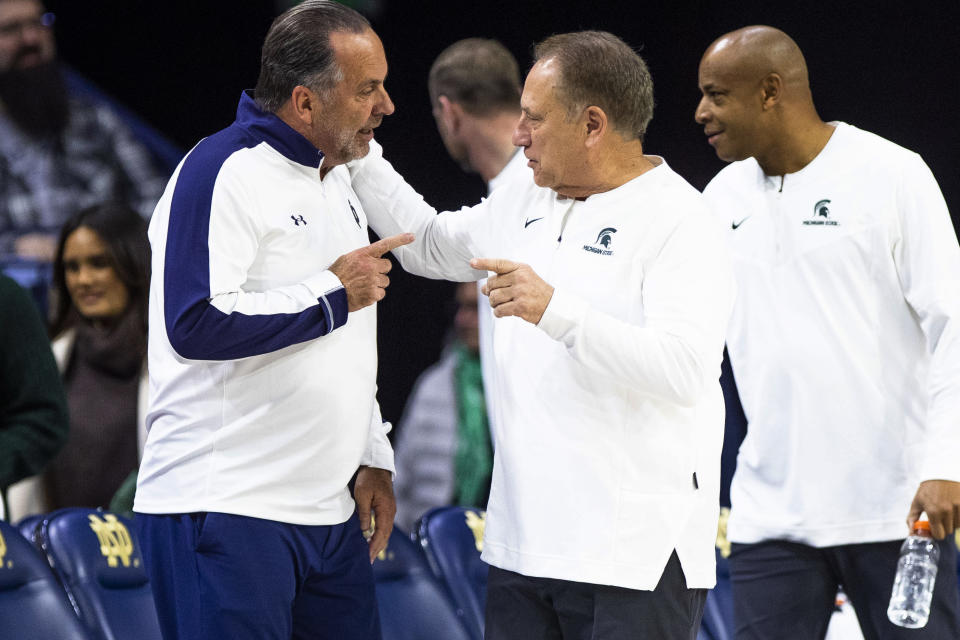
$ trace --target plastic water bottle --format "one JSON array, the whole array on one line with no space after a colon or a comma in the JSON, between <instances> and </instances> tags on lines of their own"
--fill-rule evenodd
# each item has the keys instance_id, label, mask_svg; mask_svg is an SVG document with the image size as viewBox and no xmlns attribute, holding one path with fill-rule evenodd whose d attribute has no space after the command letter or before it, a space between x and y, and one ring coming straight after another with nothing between
<instances>
[{"instance_id":1,"label":"plastic water bottle","mask_svg":"<svg viewBox=\"0 0 960 640\"><path fill-rule=\"evenodd\" d=\"M908 536L902 545L897 569L887 614L890 621L899 626L909 628L920 628L925 626L928 620L939 560L939 548L931 535L929 522L925 519L915 522L912 534Z\"/></svg>"}]
</instances>

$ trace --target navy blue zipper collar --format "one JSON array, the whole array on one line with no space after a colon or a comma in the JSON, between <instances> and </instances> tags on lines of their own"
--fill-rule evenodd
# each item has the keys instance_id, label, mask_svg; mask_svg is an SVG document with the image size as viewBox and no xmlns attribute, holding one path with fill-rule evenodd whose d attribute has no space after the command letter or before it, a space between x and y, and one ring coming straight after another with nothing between
<instances>
[{"instance_id":1,"label":"navy blue zipper collar","mask_svg":"<svg viewBox=\"0 0 960 640\"><path fill-rule=\"evenodd\" d=\"M316 148L312 143L274 114L262 111L254 100L252 90L245 90L242 94L238 105L235 125L250 132L256 137L264 141L285 157L299 164L318 169L324 157L324 153Z\"/></svg>"}]
</instances>

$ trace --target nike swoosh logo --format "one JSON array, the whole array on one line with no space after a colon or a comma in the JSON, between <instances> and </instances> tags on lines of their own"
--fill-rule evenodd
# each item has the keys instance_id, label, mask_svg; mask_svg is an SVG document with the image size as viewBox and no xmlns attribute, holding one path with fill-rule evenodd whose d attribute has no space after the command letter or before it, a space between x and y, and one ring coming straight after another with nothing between
<instances>
[{"instance_id":1,"label":"nike swoosh logo","mask_svg":"<svg viewBox=\"0 0 960 640\"><path fill-rule=\"evenodd\" d=\"M752 216L748 216L737 222L731 222L731 228L734 230L738 229L745 221L751 217Z\"/></svg>"},{"instance_id":2,"label":"nike swoosh logo","mask_svg":"<svg viewBox=\"0 0 960 640\"><path fill-rule=\"evenodd\" d=\"M543 216L539 218L531 219L527 219L524 226L525 228L529 226L531 224L535 222L543 219Z\"/></svg>"}]
</instances>

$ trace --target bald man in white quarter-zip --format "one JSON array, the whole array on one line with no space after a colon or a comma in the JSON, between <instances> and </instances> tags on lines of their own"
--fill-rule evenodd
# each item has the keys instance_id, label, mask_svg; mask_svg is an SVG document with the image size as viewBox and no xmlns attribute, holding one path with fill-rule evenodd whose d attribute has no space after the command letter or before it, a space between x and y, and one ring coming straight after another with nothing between
<instances>
[{"instance_id":1,"label":"bald man in white quarter-zip","mask_svg":"<svg viewBox=\"0 0 960 640\"><path fill-rule=\"evenodd\" d=\"M826 631L839 583L851 600L866 638L960 638L955 546L943 541L932 612L925 629L900 629L886 617L900 544L923 509L928 513L934 538L942 539L960 526L960 252L944 199L929 168L917 154L844 122L822 122L813 104L803 55L796 43L780 30L756 25L723 35L704 53L698 73L702 97L695 116L721 160L731 161L703 192L727 230L739 290L727 339L730 359L748 424L732 483L728 537L732 541L731 570L737 638L818 638Z\"/></svg>"}]
</instances>

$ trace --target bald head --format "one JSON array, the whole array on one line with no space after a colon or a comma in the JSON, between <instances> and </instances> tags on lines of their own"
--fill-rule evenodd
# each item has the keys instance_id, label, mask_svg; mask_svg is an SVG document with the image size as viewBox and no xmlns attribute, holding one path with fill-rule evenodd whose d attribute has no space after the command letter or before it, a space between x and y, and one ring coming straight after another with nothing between
<instances>
[{"instance_id":1,"label":"bald head","mask_svg":"<svg viewBox=\"0 0 960 640\"><path fill-rule=\"evenodd\" d=\"M703 56L700 64L717 67L717 71L741 80L758 82L770 74L779 75L787 91L783 98L809 98L809 83L806 62L798 45L784 32L769 26L749 26L725 34L712 43Z\"/></svg>"},{"instance_id":2,"label":"bald head","mask_svg":"<svg viewBox=\"0 0 960 640\"><path fill-rule=\"evenodd\" d=\"M699 84L702 95L695 117L719 157L728 162L754 157L768 174L781 174L800 169L822 148L833 129L820 120L813 103L805 60L797 44L782 31L768 26L748 26L723 35L711 44L702 57L699 69Z\"/></svg>"}]
</instances>

